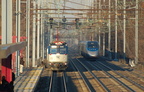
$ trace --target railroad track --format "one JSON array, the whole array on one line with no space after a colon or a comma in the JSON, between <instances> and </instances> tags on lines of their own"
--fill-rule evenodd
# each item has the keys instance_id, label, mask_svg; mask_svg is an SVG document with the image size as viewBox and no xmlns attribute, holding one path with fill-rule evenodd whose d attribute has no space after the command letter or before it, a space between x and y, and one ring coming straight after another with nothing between
<instances>
[{"instance_id":1,"label":"railroad track","mask_svg":"<svg viewBox=\"0 0 144 92\"><path fill-rule=\"evenodd\" d=\"M104 74L104 76L98 76L101 77L108 76L108 77L113 83L117 85L117 86L118 87L123 91L133 92L135 91L142 92L144 91L144 87L139 84L136 82L135 82L121 74L117 72L103 63L99 62L92 62L84 60L80 63L85 63L85 65L91 65L88 67L94 67L90 70L97 70L95 71L94 71L96 75L99 75ZM111 85L106 82L105 83L104 81L106 81L106 77L104 80L103 78L103 81L106 86L107 85ZM116 89L114 88L108 87L110 90L110 88L112 89ZM115 87L114 84L113 87ZM117 88L115 88L117 89L119 88Z\"/></svg>"},{"instance_id":2,"label":"railroad track","mask_svg":"<svg viewBox=\"0 0 144 92\"><path fill-rule=\"evenodd\" d=\"M135 80L139 79L144 82L144 72L143 72L136 70L133 71L133 68L131 68L127 66L124 67L124 69L117 66L113 64L105 62L109 65L108 66L113 68L114 69L121 69L121 71L117 71L123 74L125 74L126 77L130 77ZM121 66L122 66L122 65L121 64ZM130 75L129 76L129 74L130 74Z\"/></svg>"},{"instance_id":3,"label":"railroad track","mask_svg":"<svg viewBox=\"0 0 144 92\"><path fill-rule=\"evenodd\" d=\"M78 60L75 56L71 56L69 65L67 70L62 72L53 72L47 69L43 72L41 78L45 78L46 79L39 82L41 82L40 86L42 85L46 85L38 89L45 89L45 91L34 91L37 92L78 92L119 92L142 92L144 91L143 86L143 78L139 77L139 81L142 80L141 82L137 82L138 80L136 81L131 79L131 77L127 77L131 75L133 79L134 77L137 78L134 73L130 73L124 69L119 68L114 65L112 65L107 62L107 63L104 61L90 61L86 60L83 58L78 58ZM128 74L123 74L126 73ZM133 81L130 81L131 80Z\"/></svg>"},{"instance_id":4,"label":"railroad track","mask_svg":"<svg viewBox=\"0 0 144 92\"><path fill-rule=\"evenodd\" d=\"M66 76L65 72L61 72L57 71L59 72L53 71L51 75L49 87L49 91L47 92L67 92L67 85L66 80Z\"/></svg>"},{"instance_id":5,"label":"railroad track","mask_svg":"<svg viewBox=\"0 0 144 92\"><path fill-rule=\"evenodd\" d=\"M100 92L107 91L107 92L110 90L108 89L107 88L93 73L88 69L88 68L81 64L76 61L72 61L72 63L76 69L83 80L83 82L85 86L85 90L82 91L95 92L96 90ZM84 72L85 71L87 72Z\"/></svg>"}]
</instances>

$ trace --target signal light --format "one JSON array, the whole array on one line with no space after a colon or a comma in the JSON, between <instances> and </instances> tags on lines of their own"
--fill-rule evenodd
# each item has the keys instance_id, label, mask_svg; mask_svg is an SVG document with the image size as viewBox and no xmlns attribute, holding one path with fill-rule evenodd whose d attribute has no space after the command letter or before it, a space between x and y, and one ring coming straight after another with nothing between
<instances>
[{"instance_id":1,"label":"signal light","mask_svg":"<svg viewBox=\"0 0 144 92\"><path fill-rule=\"evenodd\" d=\"M49 20L50 24L50 28L52 29L53 19L54 18L50 18Z\"/></svg>"},{"instance_id":2,"label":"signal light","mask_svg":"<svg viewBox=\"0 0 144 92\"><path fill-rule=\"evenodd\" d=\"M63 26L64 30L66 27L66 23L65 22L67 21L65 17L65 15L62 19L63 23L62 22Z\"/></svg>"},{"instance_id":3,"label":"signal light","mask_svg":"<svg viewBox=\"0 0 144 92\"><path fill-rule=\"evenodd\" d=\"M65 17L65 15L62 19L63 22L66 22L67 21Z\"/></svg>"},{"instance_id":4,"label":"signal light","mask_svg":"<svg viewBox=\"0 0 144 92\"><path fill-rule=\"evenodd\" d=\"M76 29L79 29L79 18L75 18L76 25Z\"/></svg>"},{"instance_id":5,"label":"signal light","mask_svg":"<svg viewBox=\"0 0 144 92\"><path fill-rule=\"evenodd\" d=\"M49 21L51 23L53 23L53 18L50 18Z\"/></svg>"}]
</instances>

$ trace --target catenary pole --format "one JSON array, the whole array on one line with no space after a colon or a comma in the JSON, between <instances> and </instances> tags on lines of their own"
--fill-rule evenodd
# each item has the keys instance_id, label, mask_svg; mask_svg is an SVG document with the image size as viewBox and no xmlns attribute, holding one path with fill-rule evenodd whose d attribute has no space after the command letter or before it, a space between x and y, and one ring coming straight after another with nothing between
<instances>
[{"instance_id":1,"label":"catenary pole","mask_svg":"<svg viewBox=\"0 0 144 92\"><path fill-rule=\"evenodd\" d=\"M108 49L110 53L109 54L109 59L111 59L111 0L109 0L109 12L108 19L109 17L108 22L108 31L109 29L108 38Z\"/></svg>"},{"instance_id":2,"label":"catenary pole","mask_svg":"<svg viewBox=\"0 0 144 92\"><path fill-rule=\"evenodd\" d=\"M135 15L135 62L137 65L138 61L138 0L134 1L136 2L136 6Z\"/></svg>"},{"instance_id":3,"label":"catenary pole","mask_svg":"<svg viewBox=\"0 0 144 92\"><path fill-rule=\"evenodd\" d=\"M44 42L44 20L42 18L42 30L41 28L42 32L42 40L43 48L42 46L43 56L42 54L44 60L45 51L44 48L45 47ZM44 16L43 13L42 16Z\"/></svg>"},{"instance_id":4,"label":"catenary pole","mask_svg":"<svg viewBox=\"0 0 144 92\"><path fill-rule=\"evenodd\" d=\"M40 35L41 38L41 42L40 40L41 44L40 47L41 45L41 57L43 61L44 59L44 19L42 18L44 15L44 11L41 10L40 13L41 11L41 16L40 14L41 18L40 24L41 28L40 26L41 30L40 28L41 32L40 30L41 34L40 32L41 36ZM41 2L40 6L42 9L43 5L42 7L43 3L44 2Z\"/></svg>"},{"instance_id":5,"label":"catenary pole","mask_svg":"<svg viewBox=\"0 0 144 92\"><path fill-rule=\"evenodd\" d=\"M40 48L38 47L40 47L39 43L40 45L40 10L36 11L38 12L37 19L37 62L39 62L38 59L39 61L40 52L39 54ZM40 0L38 0L37 3L37 7L40 8Z\"/></svg>"},{"instance_id":6,"label":"catenary pole","mask_svg":"<svg viewBox=\"0 0 144 92\"><path fill-rule=\"evenodd\" d=\"M117 15L118 11L117 13L117 0L115 0L115 14L116 12L115 17L115 59L113 59L117 61L117 52L118 54L117 49L117 25L118 27L117 20L118 16Z\"/></svg>"},{"instance_id":7,"label":"catenary pole","mask_svg":"<svg viewBox=\"0 0 144 92\"><path fill-rule=\"evenodd\" d=\"M2 0L1 3L2 1L1 7L2 5L2 44L7 44L12 42L12 1L10 0Z\"/></svg>"},{"instance_id":8,"label":"catenary pole","mask_svg":"<svg viewBox=\"0 0 144 92\"><path fill-rule=\"evenodd\" d=\"M124 59L125 61L126 55L126 9L125 11L126 7L126 0L123 0L123 7L124 5L123 10L124 8L123 14L124 12L123 17L123 31L124 29L123 36L123 47Z\"/></svg>"},{"instance_id":9,"label":"catenary pole","mask_svg":"<svg viewBox=\"0 0 144 92\"><path fill-rule=\"evenodd\" d=\"M105 56L105 32L103 32L103 56Z\"/></svg>"},{"instance_id":10,"label":"catenary pole","mask_svg":"<svg viewBox=\"0 0 144 92\"><path fill-rule=\"evenodd\" d=\"M103 56L105 56L105 48L106 46L105 46L106 44L105 44L106 40L105 39L106 38L106 33L105 32L103 32ZM104 26L103 27L104 27L103 29L104 31L107 31L107 29L105 28L106 26L105 22L104 22ZM102 3L103 5L102 6L105 6L105 0L103 0L103 3ZM104 17L103 17L104 18ZM104 20L104 19L103 19Z\"/></svg>"},{"instance_id":11,"label":"catenary pole","mask_svg":"<svg viewBox=\"0 0 144 92\"><path fill-rule=\"evenodd\" d=\"M43 32L43 19L41 17L40 21L41 19L40 23L40 27L41 25L40 30L40 39L41 41L40 42L41 46L40 44L41 53L42 61L44 58L43 54L44 52L43 48L44 48L43 40L44 42L43 35L44 37ZM41 11L41 15L39 16L43 17L43 11L41 9L40 13ZM40 7L42 7L42 3L41 2Z\"/></svg>"},{"instance_id":12,"label":"catenary pole","mask_svg":"<svg viewBox=\"0 0 144 92\"><path fill-rule=\"evenodd\" d=\"M21 2L20 4L21 0L16 0L16 35L17 39L16 42L20 42L20 32L21 26L20 24L21 20L20 22L21 14L20 16L21 12ZM19 76L20 64L20 51L17 51L16 54L16 59L17 67L17 71L16 75Z\"/></svg>"},{"instance_id":13,"label":"catenary pole","mask_svg":"<svg viewBox=\"0 0 144 92\"><path fill-rule=\"evenodd\" d=\"M101 30L100 25L98 29L99 31L99 43L100 55L101 53ZM99 1L98 4L99 5L98 8L99 8L98 13L99 13L98 18L101 19L101 9L100 11L101 7L101 1Z\"/></svg>"},{"instance_id":14,"label":"catenary pole","mask_svg":"<svg viewBox=\"0 0 144 92\"><path fill-rule=\"evenodd\" d=\"M36 42L35 44L36 40L36 36L35 38L36 34L36 14L35 16L36 10L33 10L34 15L33 16L33 30L32 34L33 32L32 41L32 67L36 67L35 60L35 51L36 53L35 48ZM33 8L36 9L36 2L37 1L33 0Z\"/></svg>"},{"instance_id":15,"label":"catenary pole","mask_svg":"<svg viewBox=\"0 0 144 92\"><path fill-rule=\"evenodd\" d=\"M26 66L29 67L29 53L30 39L30 34L29 36L30 32L30 0L27 0L27 1L26 5L27 3L26 7L26 11L27 9L26 14L26 32L27 40L26 38L27 42L26 53Z\"/></svg>"}]
</instances>

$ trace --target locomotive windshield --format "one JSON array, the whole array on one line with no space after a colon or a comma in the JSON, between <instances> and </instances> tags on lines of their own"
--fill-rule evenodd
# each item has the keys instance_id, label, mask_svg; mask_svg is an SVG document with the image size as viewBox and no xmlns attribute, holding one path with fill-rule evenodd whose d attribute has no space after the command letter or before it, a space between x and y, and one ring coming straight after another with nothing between
<instances>
[{"instance_id":1,"label":"locomotive windshield","mask_svg":"<svg viewBox=\"0 0 144 92\"><path fill-rule=\"evenodd\" d=\"M54 54L58 53L63 54L67 54L67 48L64 46L51 46L49 52L50 54Z\"/></svg>"},{"instance_id":2,"label":"locomotive windshield","mask_svg":"<svg viewBox=\"0 0 144 92\"><path fill-rule=\"evenodd\" d=\"M66 54L66 48L60 48L60 54Z\"/></svg>"},{"instance_id":3,"label":"locomotive windshield","mask_svg":"<svg viewBox=\"0 0 144 92\"><path fill-rule=\"evenodd\" d=\"M88 42L87 45L88 43L88 48L98 48L98 43L96 42Z\"/></svg>"},{"instance_id":4,"label":"locomotive windshield","mask_svg":"<svg viewBox=\"0 0 144 92\"><path fill-rule=\"evenodd\" d=\"M50 49L50 53L52 54L56 54L58 52L57 49Z\"/></svg>"}]
</instances>

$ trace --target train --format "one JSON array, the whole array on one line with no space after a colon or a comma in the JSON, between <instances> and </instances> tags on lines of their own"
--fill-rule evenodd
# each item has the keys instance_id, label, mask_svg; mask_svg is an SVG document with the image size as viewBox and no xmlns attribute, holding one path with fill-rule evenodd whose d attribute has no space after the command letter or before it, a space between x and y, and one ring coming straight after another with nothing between
<instances>
[{"instance_id":1,"label":"train","mask_svg":"<svg viewBox=\"0 0 144 92\"><path fill-rule=\"evenodd\" d=\"M80 41L79 46L80 50L80 54L85 58L87 58L94 59L99 57L99 43L96 41Z\"/></svg>"},{"instance_id":2,"label":"train","mask_svg":"<svg viewBox=\"0 0 144 92\"><path fill-rule=\"evenodd\" d=\"M65 70L68 66L68 46L66 42L62 41L54 41L50 43L47 49L47 60L46 67L50 68L52 70Z\"/></svg>"}]
</instances>

